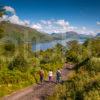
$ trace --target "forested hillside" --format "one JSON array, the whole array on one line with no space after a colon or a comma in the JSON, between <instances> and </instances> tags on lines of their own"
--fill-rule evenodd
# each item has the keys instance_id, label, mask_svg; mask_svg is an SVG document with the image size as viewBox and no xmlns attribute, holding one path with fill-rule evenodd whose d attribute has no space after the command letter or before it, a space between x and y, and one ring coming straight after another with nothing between
<instances>
[{"instance_id":1,"label":"forested hillside","mask_svg":"<svg viewBox=\"0 0 100 100\"><path fill-rule=\"evenodd\" d=\"M1 22L0 23L0 32L1 30L0 35L0 39L7 40L9 39L13 41L14 43L14 41L17 42L30 42L35 43L38 42L36 43L44 42L48 42L53 40L53 39L49 34L40 32L34 29L30 28L26 26L16 25L18 24L13 24L7 21L3 21Z\"/></svg>"}]
</instances>

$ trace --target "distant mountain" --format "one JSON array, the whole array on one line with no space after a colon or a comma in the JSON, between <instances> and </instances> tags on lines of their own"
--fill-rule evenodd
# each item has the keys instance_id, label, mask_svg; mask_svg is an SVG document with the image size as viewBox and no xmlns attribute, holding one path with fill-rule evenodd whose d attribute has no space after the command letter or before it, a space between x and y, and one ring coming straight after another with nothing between
<instances>
[{"instance_id":1,"label":"distant mountain","mask_svg":"<svg viewBox=\"0 0 100 100\"><path fill-rule=\"evenodd\" d=\"M92 38L94 36L90 35L80 34L76 32L72 31L69 31L65 33L53 33L51 34L53 38L54 36L54 38L59 40L62 39L66 39L70 38L75 39L83 39Z\"/></svg>"},{"instance_id":2,"label":"distant mountain","mask_svg":"<svg viewBox=\"0 0 100 100\"><path fill-rule=\"evenodd\" d=\"M71 31L65 33L66 38L77 38L79 36L77 32Z\"/></svg>"},{"instance_id":3,"label":"distant mountain","mask_svg":"<svg viewBox=\"0 0 100 100\"><path fill-rule=\"evenodd\" d=\"M10 40L10 41L18 43L30 42L34 43L38 43L42 42L41 43L45 42L49 42L55 40L70 39L68 38L75 39L85 39L93 37L89 35L78 34L77 32L71 31L64 33L53 33L51 34L43 33L31 28L19 25L10 23L8 22L2 21L4 22L0 22L0 42L4 41L6 42ZM2 30L3 28L3 32Z\"/></svg>"},{"instance_id":4,"label":"distant mountain","mask_svg":"<svg viewBox=\"0 0 100 100\"><path fill-rule=\"evenodd\" d=\"M54 39L55 40L59 40L63 39L63 35L62 34L64 33L52 33L51 35Z\"/></svg>"},{"instance_id":5,"label":"distant mountain","mask_svg":"<svg viewBox=\"0 0 100 100\"><path fill-rule=\"evenodd\" d=\"M29 42L29 41L33 43L40 42L46 42L54 40L53 39L51 35L44 33L42 33L34 29L27 27L15 24L13 24L8 22L2 21L4 22L0 22L0 28L4 30L1 32L0 33L0 38L1 36L0 41L2 40L5 41L7 40L21 42Z\"/></svg>"},{"instance_id":6,"label":"distant mountain","mask_svg":"<svg viewBox=\"0 0 100 100\"><path fill-rule=\"evenodd\" d=\"M95 36L99 36L100 38L100 33L96 33L98 34Z\"/></svg>"}]
</instances>

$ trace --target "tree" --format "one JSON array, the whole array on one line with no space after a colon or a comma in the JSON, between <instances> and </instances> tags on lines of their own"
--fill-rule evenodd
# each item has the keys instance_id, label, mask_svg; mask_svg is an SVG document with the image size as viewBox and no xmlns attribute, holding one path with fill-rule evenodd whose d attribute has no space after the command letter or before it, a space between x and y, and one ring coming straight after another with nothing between
<instances>
[{"instance_id":1,"label":"tree","mask_svg":"<svg viewBox=\"0 0 100 100\"><path fill-rule=\"evenodd\" d=\"M67 42L67 45L69 49L72 49L77 50L80 45L79 44L77 40L75 40Z\"/></svg>"},{"instance_id":2,"label":"tree","mask_svg":"<svg viewBox=\"0 0 100 100\"><path fill-rule=\"evenodd\" d=\"M12 60L14 61L10 61L12 62L8 65L8 69L13 70L13 69L20 70L22 72L26 72L28 68L28 64L26 60L23 56L19 55Z\"/></svg>"},{"instance_id":3,"label":"tree","mask_svg":"<svg viewBox=\"0 0 100 100\"><path fill-rule=\"evenodd\" d=\"M79 41L74 40L72 41L70 41L67 43L68 49L66 53L66 60L76 63L79 63L81 60L82 46L77 42Z\"/></svg>"},{"instance_id":4,"label":"tree","mask_svg":"<svg viewBox=\"0 0 100 100\"><path fill-rule=\"evenodd\" d=\"M99 57L100 55L100 37L96 38L95 38L85 41L83 45L85 47L86 47L91 54L91 56Z\"/></svg>"},{"instance_id":5,"label":"tree","mask_svg":"<svg viewBox=\"0 0 100 100\"><path fill-rule=\"evenodd\" d=\"M34 78L36 83L38 83L37 76L38 75L36 75L38 71L37 68L38 67L34 67L31 71L31 75L32 74Z\"/></svg>"}]
</instances>

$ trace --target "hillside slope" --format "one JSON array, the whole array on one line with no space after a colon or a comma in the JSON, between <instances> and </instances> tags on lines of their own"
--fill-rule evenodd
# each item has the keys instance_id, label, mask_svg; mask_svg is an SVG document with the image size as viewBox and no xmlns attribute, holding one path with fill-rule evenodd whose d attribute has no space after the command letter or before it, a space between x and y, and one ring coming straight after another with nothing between
<instances>
[{"instance_id":1,"label":"hillside slope","mask_svg":"<svg viewBox=\"0 0 100 100\"><path fill-rule=\"evenodd\" d=\"M0 22L0 28L4 29L2 30L4 31L0 32L0 37L4 39L9 39L9 38L13 40L17 40L16 39L20 41L26 42L29 41L34 43L37 42L47 42L52 40L53 39L49 34L38 32L37 30L27 27L15 24L14 24L7 22Z\"/></svg>"},{"instance_id":2,"label":"hillside slope","mask_svg":"<svg viewBox=\"0 0 100 100\"><path fill-rule=\"evenodd\" d=\"M61 33L53 33L51 34L53 38L57 39L58 40L71 38L72 39L86 39L94 37L91 35L80 34L76 32L72 31L67 31L69 32Z\"/></svg>"}]
</instances>

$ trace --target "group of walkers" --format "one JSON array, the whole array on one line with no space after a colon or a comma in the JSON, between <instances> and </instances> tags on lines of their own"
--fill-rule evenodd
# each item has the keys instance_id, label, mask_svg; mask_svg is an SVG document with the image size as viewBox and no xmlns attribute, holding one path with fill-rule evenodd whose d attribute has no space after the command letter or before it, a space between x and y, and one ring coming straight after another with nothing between
<instances>
[{"instance_id":1,"label":"group of walkers","mask_svg":"<svg viewBox=\"0 0 100 100\"><path fill-rule=\"evenodd\" d=\"M59 68L58 68L56 72L56 81L58 84L61 80L61 72ZM48 73L48 79L50 82L53 81L54 77L52 70L51 69ZM44 80L44 71L41 69L39 73L40 79L41 84Z\"/></svg>"}]
</instances>

